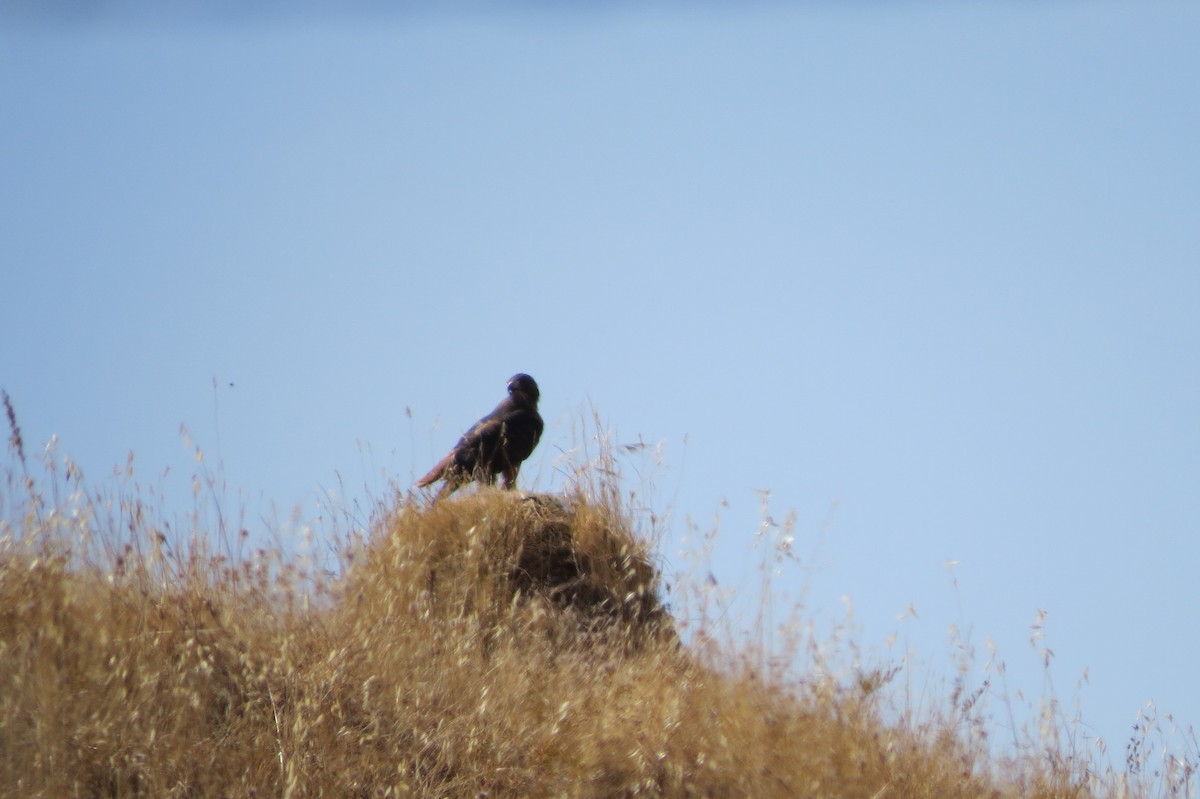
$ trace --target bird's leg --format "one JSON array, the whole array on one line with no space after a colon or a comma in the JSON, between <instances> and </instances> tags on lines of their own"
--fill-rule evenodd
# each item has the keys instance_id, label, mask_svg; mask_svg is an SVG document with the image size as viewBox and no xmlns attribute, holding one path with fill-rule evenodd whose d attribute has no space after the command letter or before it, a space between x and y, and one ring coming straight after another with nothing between
<instances>
[{"instance_id":1,"label":"bird's leg","mask_svg":"<svg viewBox=\"0 0 1200 799\"><path fill-rule=\"evenodd\" d=\"M503 487L508 490L514 490L516 487L516 481L519 470L519 465L506 466L502 471L503 481Z\"/></svg>"}]
</instances>

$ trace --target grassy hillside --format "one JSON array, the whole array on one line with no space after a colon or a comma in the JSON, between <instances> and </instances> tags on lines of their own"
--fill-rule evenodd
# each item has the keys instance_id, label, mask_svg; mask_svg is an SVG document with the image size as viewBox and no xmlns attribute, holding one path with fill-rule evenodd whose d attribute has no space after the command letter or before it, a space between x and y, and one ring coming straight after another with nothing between
<instances>
[{"instance_id":1,"label":"grassy hillside","mask_svg":"<svg viewBox=\"0 0 1200 799\"><path fill-rule=\"evenodd\" d=\"M385 797L918 797L1069 797L1190 794L1190 760L1168 775L1097 774L1089 761L1049 743L1000 761L989 756L969 698L949 697L944 711L920 719L887 713L878 683L809 677L788 681L761 673L756 655L713 641L701 649L677 637L647 545L637 538L613 488L560 497L487 491L427 507L401 498L364 539L333 541L342 568L316 572L304 557L241 550L222 536L194 530L184 542L136 495L108 501L75 490L51 501L23 475L23 461L8 474L0 536L0 796L59 797Z\"/></svg>"}]
</instances>

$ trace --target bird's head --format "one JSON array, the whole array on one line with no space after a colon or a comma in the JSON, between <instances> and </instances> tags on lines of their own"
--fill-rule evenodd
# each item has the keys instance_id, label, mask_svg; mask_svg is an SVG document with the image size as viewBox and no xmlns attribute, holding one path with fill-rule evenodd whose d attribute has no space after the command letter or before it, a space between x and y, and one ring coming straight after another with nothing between
<instances>
[{"instance_id":1,"label":"bird's head","mask_svg":"<svg viewBox=\"0 0 1200 799\"><path fill-rule=\"evenodd\" d=\"M534 379L528 374L520 373L513 376L508 382L507 389L510 395L521 395L531 403L536 405L540 397L539 389Z\"/></svg>"}]
</instances>

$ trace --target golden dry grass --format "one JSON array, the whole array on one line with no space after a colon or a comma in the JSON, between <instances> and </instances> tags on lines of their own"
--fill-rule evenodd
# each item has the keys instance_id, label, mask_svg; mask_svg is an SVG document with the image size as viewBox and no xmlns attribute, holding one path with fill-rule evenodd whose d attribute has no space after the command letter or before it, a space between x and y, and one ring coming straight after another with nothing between
<instances>
[{"instance_id":1,"label":"golden dry grass","mask_svg":"<svg viewBox=\"0 0 1200 799\"><path fill-rule=\"evenodd\" d=\"M429 507L401 498L362 543L339 542L344 569L318 576L297 556L211 554L202 536L185 545L172 539L136 497L102 503L77 491L54 506L14 469L9 473L0 532L0 795L18 797L635 797L1073 797L1190 794L1191 772L1141 783L1122 774L1099 780L1090 761L1047 745L999 761L971 730L969 701L950 697L945 711L923 719L887 719L876 684L809 678L788 681L761 673L756 655L725 646L697 648L679 640L665 608L651 554L616 500L616 492L557 497L485 491Z\"/></svg>"}]
</instances>

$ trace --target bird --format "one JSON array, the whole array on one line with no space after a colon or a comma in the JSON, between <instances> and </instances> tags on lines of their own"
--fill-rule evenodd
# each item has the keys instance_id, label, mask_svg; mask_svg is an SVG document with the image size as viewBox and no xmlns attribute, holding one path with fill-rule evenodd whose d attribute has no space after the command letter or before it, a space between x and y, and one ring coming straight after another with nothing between
<instances>
[{"instance_id":1,"label":"bird","mask_svg":"<svg viewBox=\"0 0 1200 799\"><path fill-rule=\"evenodd\" d=\"M544 429L544 423L537 409L540 396L538 385L529 374L519 373L509 379L507 386L508 396L489 413L473 425L459 440L452 450L415 484L418 488L428 487L439 480L444 480L444 484L435 496L436 500L448 495L474 480L487 485L494 485L497 475L502 475L504 489L514 490L522 461L527 459L537 445Z\"/></svg>"}]
</instances>

